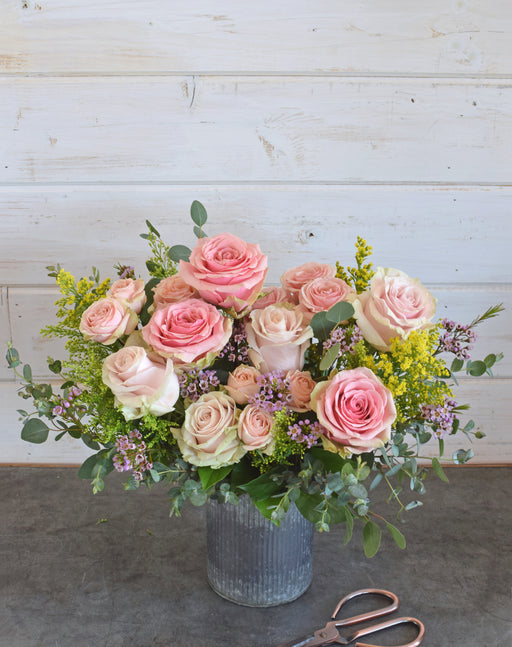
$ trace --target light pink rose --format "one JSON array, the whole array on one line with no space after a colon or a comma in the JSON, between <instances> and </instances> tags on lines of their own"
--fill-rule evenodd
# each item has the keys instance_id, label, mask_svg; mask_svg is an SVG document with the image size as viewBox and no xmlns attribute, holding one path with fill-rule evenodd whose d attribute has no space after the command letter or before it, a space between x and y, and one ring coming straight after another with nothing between
<instances>
[{"instance_id":1,"label":"light pink rose","mask_svg":"<svg viewBox=\"0 0 512 647\"><path fill-rule=\"evenodd\" d=\"M252 311L245 326L249 348L249 357L252 363L262 372L296 370L301 370L304 364L305 353L310 344L314 332L304 319L303 314L297 311L293 306L285 304L274 304L260 310Z\"/></svg>"},{"instance_id":2,"label":"light pink rose","mask_svg":"<svg viewBox=\"0 0 512 647\"><path fill-rule=\"evenodd\" d=\"M356 295L355 290L349 286L346 282L341 279L320 277L312 280L302 286L299 293L299 310L304 312L306 319L310 322L315 313L323 311L328 311L332 306L341 301L351 301Z\"/></svg>"},{"instance_id":3,"label":"light pink rose","mask_svg":"<svg viewBox=\"0 0 512 647\"><path fill-rule=\"evenodd\" d=\"M392 268L378 268L371 281L369 290L361 294L352 302L355 312L354 317L364 337L372 346L381 351L389 351L391 347L391 339L398 338L405 339L411 331L424 329L432 327L431 320L435 313L436 305L436 300L430 292L422 285L418 279L412 279L402 272Z\"/></svg>"},{"instance_id":4,"label":"light pink rose","mask_svg":"<svg viewBox=\"0 0 512 647\"><path fill-rule=\"evenodd\" d=\"M135 279L128 278L126 279L119 279L112 284L108 294L108 296L115 298L124 305L129 307L138 314L140 313L146 301L146 295L144 289L145 285L143 279Z\"/></svg>"},{"instance_id":5,"label":"light pink rose","mask_svg":"<svg viewBox=\"0 0 512 647\"><path fill-rule=\"evenodd\" d=\"M102 373L102 381L108 386L115 396L115 404L119 406L126 420L139 418L149 413L157 416L161 416L174 410L174 405L179 397L180 389L178 379L173 370L173 364L171 360L156 362L149 358L144 348L137 346L126 346L104 359Z\"/></svg>"},{"instance_id":6,"label":"light pink rose","mask_svg":"<svg viewBox=\"0 0 512 647\"><path fill-rule=\"evenodd\" d=\"M196 289L185 282L180 274L176 274L160 281L157 286L153 289L154 295L153 303L156 310L170 304L178 302L190 298L197 298L199 295Z\"/></svg>"},{"instance_id":7,"label":"light pink rose","mask_svg":"<svg viewBox=\"0 0 512 647\"><path fill-rule=\"evenodd\" d=\"M185 413L185 420L180 430L172 429L184 459L193 465L202 466L209 466L215 469L238 462L246 451L237 434L239 412L233 399L225 393L213 391L203 395L188 407Z\"/></svg>"},{"instance_id":8,"label":"light pink rose","mask_svg":"<svg viewBox=\"0 0 512 647\"><path fill-rule=\"evenodd\" d=\"M85 310L82 315L79 330L87 340L95 341L105 345L109 345L113 343L122 336L126 334L130 334L138 326L138 317L134 310L125 306L115 298L110 297L106 297L95 302Z\"/></svg>"},{"instance_id":9,"label":"light pink rose","mask_svg":"<svg viewBox=\"0 0 512 647\"><path fill-rule=\"evenodd\" d=\"M261 292L262 296L257 299L252 306L252 310L258 309L262 309L267 306L278 303L286 303L297 304L297 300L292 293L281 286L275 286L271 287L264 287Z\"/></svg>"},{"instance_id":10,"label":"light pink rose","mask_svg":"<svg viewBox=\"0 0 512 647\"><path fill-rule=\"evenodd\" d=\"M284 288L293 292L298 292L305 283L317 278L335 278L336 270L332 265L316 262L310 262L288 269L281 277L281 282Z\"/></svg>"},{"instance_id":11,"label":"light pink rose","mask_svg":"<svg viewBox=\"0 0 512 647\"><path fill-rule=\"evenodd\" d=\"M312 378L309 371L296 371L288 371L285 378L289 383L289 392L291 396L291 400L287 404L291 410L298 412L304 412L311 409L310 402L311 394L317 384Z\"/></svg>"},{"instance_id":12,"label":"light pink rose","mask_svg":"<svg viewBox=\"0 0 512 647\"><path fill-rule=\"evenodd\" d=\"M341 371L330 380L318 384L312 394L312 408L316 411L319 422L325 428L324 437L337 447L341 447L355 454L371 451L384 445L390 438L392 425L396 418L395 404L391 393L370 369L362 367L356 369Z\"/></svg>"},{"instance_id":13,"label":"light pink rose","mask_svg":"<svg viewBox=\"0 0 512 647\"><path fill-rule=\"evenodd\" d=\"M189 262L180 261L180 273L186 282L197 289L202 298L215 305L241 313L255 301L263 285L267 270L267 256L263 255L258 245L247 243L230 233L224 233L213 237L199 239L190 256Z\"/></svg>"},{"instance_id":14,"label":"light pink rose","mask_svg":"<svg viewBox=\"0 0 512 647\"><path fill-rule=\"evenodd\" d=\"M155 352L164 357L171 357L177 363L198 363L203 367L209 364L225 345L229 339L232 329L232 320L224 315L212 305L200 299L187 299L155 311L147 325L142 328L142 336Z\"/></svg>"},{"instance_id":15,"label":"light pink rose","mask_svg":"<svg viewBox=\"0 0 512 647\"><path fill-rule=\"evenodd\" d=\"M255 449L268 450L273 443L272 428L274 423L272 414L265 410L251 405L244 408L240 416L238 426L238 434L245 448L250 451Z\"/></svg>"},{"instance_id":16,"label":"light pink rose","mask_svg":"<svg viewBox=\"0 0 512 647\"><path fill-rule=\"evenodd\" d=\"M231 397L239 404L246 404L251 397L259 390L257 379L260 375L260 371L251 366L243 365L239 365L229 375L226 386L226 389Z\"/></svg>"}]
</instances>

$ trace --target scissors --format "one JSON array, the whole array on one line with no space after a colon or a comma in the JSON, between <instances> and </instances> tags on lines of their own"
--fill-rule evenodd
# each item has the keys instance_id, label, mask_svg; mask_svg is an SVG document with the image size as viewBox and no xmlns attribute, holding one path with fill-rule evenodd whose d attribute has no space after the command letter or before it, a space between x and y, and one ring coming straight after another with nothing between
<instances>
[{"instance_id":1,"label":"scissors","mask_svg":"<svg viewBox=\"0 0 512 647\"><path fill-rule=\"evenodd\" d=\"M425 631L424 626L419 620L409 617L390 618L382 622L365 627L354 632L345 638L341 636L338 628L347 627L376 619L393 613L399 606L399 601L397 596L389 591L369 588L356 591L344 597L338 604L331 617L332 619L323 628L316 631L311 635L284 643L278 647L318 647L326 645L348 645L366 635L381 631L400 624L413 624L418 630L418 635L413 641L395 647L418 647L423 639ZM352 599L368 595L378 595L387 598L390 603L375 610L341 620L336 619L342 607ZM355 647L379 647L371 643L355 642Z\"/></svg>"}]
</instances>

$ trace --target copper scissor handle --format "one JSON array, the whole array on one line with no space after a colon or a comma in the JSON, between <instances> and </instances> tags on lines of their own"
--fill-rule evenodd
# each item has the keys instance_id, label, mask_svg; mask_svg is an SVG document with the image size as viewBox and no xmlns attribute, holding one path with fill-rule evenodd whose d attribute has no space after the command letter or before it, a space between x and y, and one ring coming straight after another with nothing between
<instances>
[{"instance_id":1,"label":"copper scissor handle","mask_svg":"<svg viewBox=\"0 0 512 647\"><path fill-rule=\"evenodd\" d=\"M356 591L349 594L340 600L331 617L334 621L337 627L349 626L384 616L392 613L399 608L399 599L395 594L389 591L380 589L367 588ZM390 604L384 607L365 613L342 620L336 620L336 617L343 606L351 600L364 595L380 595L390 600Z\"/></svg>"},{"instance_id":2,"label":"copper scissor handle","mask_svg":"<svg viewBox=\"0 0 512 647\"><path fill-rule=\"evenodd\" d=\"M414 640L405 644L394 646L397 647L419 647L424 638L425 630L423 623L415 618L409 617L400 617L402 618L389 619L382 622L357 631L347 638L343 640L340 644L344 644L348 645L358 638L382 630L401 624L414 624L418 630L418 634ZM354 647L379 647L378 645L360 642L356 642Z\"/></svg>"}]
</instances>

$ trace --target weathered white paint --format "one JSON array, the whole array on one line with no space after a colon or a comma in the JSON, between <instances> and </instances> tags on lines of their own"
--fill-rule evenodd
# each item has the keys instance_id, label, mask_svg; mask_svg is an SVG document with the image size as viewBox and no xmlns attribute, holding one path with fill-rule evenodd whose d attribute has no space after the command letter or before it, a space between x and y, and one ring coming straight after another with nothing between
<instances>
[{"instance_id":1,"label":"weathered white paint","mask_svg":"<svg viewBox=\"0 0 512 647\"><path fill-rule=\"evenodd\" d=\"M0 340L3 345L6 341L10 339L10 327L8 313L7 288L3 287L0 287ZM4 351L2 347L0 366L0 380L13 378L12 371L8 369L6 364L3 360Z\"/></svg>"},{"instance_id":2,"label":"weathered white paint","mask_svg":"<svg viewBox=\"0 0 512 647\"><path fill-rule=\"evenodd\" d=\"M362 2L347 0L260 0L254 3L241 0L190 0L186 2L163 2L159 0L88 0L3 0L0 30L0 71L15 73L85 73L195 71L230 72L266 72L372 74L461 74L506 74L510 72L512 19L508 0L432 0L427 3L412 3L401 0L369 0Z\"/></svg>"},{"instance_id":3,"label":"weathered white paint","mask_svg":"<svg viewBox=\"0 0 512 647\"><path fill-rule=\"evenodd\" d=\"M0 127L3 134L0 144L0 183L30 182L216 182L295 181L348 183L377 182L510 183L510 134L512 130L512 83L504 80L332 78L182 76L170 77L0 78Z\"/></svg>"},{"instance_id":4,"label":"weathered white paint","mask_svg":"<svg viewBox=\"0 0 512 647\"><path fill-rule=\"evenodd\" d=\"M88 275L93 264L109 277L114 263L121 262L134 265L142 275L148 246L138 235L146 230L145 219L150 219L170 245L178 243L193 245L195 239L189 214L191 201L198 198L206 206L209 216L207 232L211 234L230 231L259 244L269 258L269 281L277 283L282 272L290 267L311 260L352 263L356 237L361 234L373 247L375 265L396 266L430 284L457 285L461 283L508 284L512 283L512 264L510 260L510 224L512 220L512 187L500 187L280 185L207 186L203 185L171 186L91 186L28 187L0 187L0 226L2 232L0 262L0 281L8 285L53 285L53 279L47 278L45 267L59 263L76 275Z\"/></svg>"}]
</instances>

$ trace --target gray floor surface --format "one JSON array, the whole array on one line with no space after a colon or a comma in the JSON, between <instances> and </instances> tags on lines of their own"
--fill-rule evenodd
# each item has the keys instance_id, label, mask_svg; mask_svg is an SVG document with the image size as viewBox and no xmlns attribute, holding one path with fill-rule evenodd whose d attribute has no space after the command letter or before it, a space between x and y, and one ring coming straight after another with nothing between
<instances>
[{"instance_id":1,"label":"gray floor surface","mask_svg":"<svg viewBox=\"0 0 512 647\"><path fill-rule=\"evenodd\" d=\"M449 469L450 485L429 477L423 508L409 513L403 530L409 543L405 552L397 548L389 536L383 537L383 549L371 561L365 558L357 535L348 546L342 546L340 530L315 536L314 578L310 589L296 602L270 609L248 609L223 600L212 591L206 582L204 509L187 508L181 519L169 519L165 488L124 493L118 474L107 480L105 492L93 497L88 483L77 478L75 468L0 468L0 647L148 647L152 646L197 647L272 647L323 625L340 598L352 590L368 587L388 588L401 598L400 614L418 617L426 625L425 647L512 647L512 467ZM399 630L374 639L378 645L396 645L407 637ZM392 521L394 513L391 508L383 513ZM383 490L377 498L386 498Z\"/></svg>"}]
</instances>

